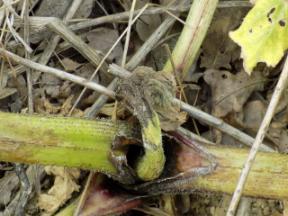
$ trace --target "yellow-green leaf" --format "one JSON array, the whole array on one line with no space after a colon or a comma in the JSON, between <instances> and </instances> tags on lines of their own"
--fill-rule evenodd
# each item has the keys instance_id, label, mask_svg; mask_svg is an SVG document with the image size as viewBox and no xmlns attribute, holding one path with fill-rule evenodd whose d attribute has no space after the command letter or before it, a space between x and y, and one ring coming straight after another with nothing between
<instances>
[{"instance_id":1,"label":"yellow-green leaf","mask_svg":"<svg viewBox=\"0 0 288 216\"><path fill-rule=\"evenodd\" d=\"M284 52L288 47L288 0L258 0L253 8L249 12L239 28L235 31L230 33L230 37L242 48L241 55L244 61L244 67L247 73L251 74L251 72L258 62L265 62L269 66L275 66L280 61L284 54Z\"/></svg>"}]
</instances>

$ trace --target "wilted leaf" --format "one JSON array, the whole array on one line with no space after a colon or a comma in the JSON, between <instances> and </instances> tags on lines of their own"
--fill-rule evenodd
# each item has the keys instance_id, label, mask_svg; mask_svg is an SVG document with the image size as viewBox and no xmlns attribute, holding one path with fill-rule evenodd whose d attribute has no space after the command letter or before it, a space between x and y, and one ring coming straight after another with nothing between
<instances>
[{"instance_id":1,"label":"wilted leaf","mask_svg":"<svg viewBox=\"0 0 288 216\"><path fill-rule=\"evenodd\" d=\"M87 33L87 37L90 46L98 51L101 51L104 56L113 45L118 38L119 36L118 31L111 29L102 27L93 30ZM110 61L114 60L117 62L119 62L122 56L122 47L120 43L118 43L118 44L113 50L109 56Z\"/></svg>"},{"instance_id":2,"label":"wilted leaf","mask_svg":"<svg viewBox=\"0 0 288 216\"><path fill-rule=\"evenodd\" d=\"M123 79L118 82L116 89L116 95L121 98L123 103L137 118L141 126L141 130L143 145L145 149L145 155L138 161L136 171L137 169L137 176L144 181L152 180L159 177L164 167L165 159L162 143L162 139L160 121L156 107L166 107L171 100L169 96L171 97L173 88L169 82L169 80L164 81L164 79L160 81L160 77L156 78L157 73L151 68L142 66L143 67L137 67L129 78Z\"/></svg>"},{"instance_id":3,"label":"wilted leaf","mask_svg":"<svg viewBox=\"0 0 288 216\"><path fill-rule=\"evenodd\" d=\"M218 117L223 117L232 111L236 112L240 112L244 104L249 97L253 91L262 90L265 80L261 74L262 73L255 73L251 76L247 75L243 70L235 75L227 71L214 70L210 69L212 70L207 70L204 74L204 79L210 86L212 90L212 102L213 114Z\"/></svg>"},{"instance_id":4,"label":"wilted leaf","mask_svg":"<svg viewBox=\"0 0 288 216\"><path fill-rule=\"evenodd\" d=\"M137 20L136 25L136 31L139 37L142 41L146 41L149 37L161 23L161 19L160 15L156 14L152 15L143 15ZM137 1L137 3L135 7L135 9L139 9L143 7L144 7L145 4L149 3L149 0L140 0L142 1Z\"/></svg>"},{"instance_id":5,"label":"wilted leaf","mask_svg":"<svg viewBox=\"0 0 288 216\"><path fill-rule=\"evenodd\" d=\"M161 19L159 15L155 14L157 15L142 15L138 21L137 20L136 26L136 30L140 39L143 41L146 41L149 37L161 23Z\"/></svg>"},{"instance_id":6,"label":"wilted leaf","mask_svg":"<svg viewBox=\"0 0 288 216\"><path fill-rule=\"evenodd\" d=\"M241 56L244 60L244 68L249 75L258 62L265 62L269 66L275 66L281 59L285 51L288 47L288 30L287 26L288 18L288 2L284 0L258 0L255 5L247 15L239 29L230 33L230 37L242 48Z\"/></svg>"},{"instance_id":7,"label":"wilted leaf","mask_svg":"<svg viewBox=\"0 0 288 216\"><path fill-rule=\"evenodd\" d=\"M55 175L55 179L54 184L50 190L49 189L48 193L44 193L40 194L38 204L41 209L45 211L45 213L50 214L54 213L61 206L69 199L70 199L73 192L79 190L79 185L75 182L79 177L81 172L77 169L70 169L62 167L55 167L47 166L46 168L45 166L45 171L49 174Z\"/></svg>"},{"instance_id":8,"label":"wilted leaf","mask_svg":"<svg viewBox=\"0 0 288 216\"><path fill-rule=\"evenodd\" d=\"M73 71L80 67L80 64L74 61L69 58L63 58L65 59L61 60L62 65L63 65L65 70L68 71Z\"/></svg>"},{"instance_id":9,"label":"wilted leaf","mask_svg":"<svg viewBox=\"0 0 288 216\"><path fill-rule=\"evenodd\" d=\"M234 42L228 37L228 32L236 27L240 24L241 20L240 18L244 16L245 9L234 8L225 9L217 10L214 15L213 20L209 29L205 40L203 44L203 51L201 57L201 62L200 66L209 69L214 68L212 69L217 69L222 68L231 69L231 63L235 60L239 58L239 54L240 50Z\"/></svg>"}]
</instances>

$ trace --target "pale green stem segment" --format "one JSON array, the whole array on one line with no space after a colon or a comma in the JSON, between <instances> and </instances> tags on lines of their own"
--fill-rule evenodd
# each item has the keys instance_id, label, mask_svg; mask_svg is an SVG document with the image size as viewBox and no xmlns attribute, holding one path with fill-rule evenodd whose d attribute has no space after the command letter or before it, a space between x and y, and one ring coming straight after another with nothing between
<instances>
[{"instance_id":1,"label":"pale green stem segment","mask_svg":"<svg viewBox=\"0 0 288 216\"><path fill-rule=\"evenodd\" d=\"M219 0L194 0L186 20L186 24L183 29L174 49L172 54L172 58L175 66L176 71L181 79L185 78L185 77L192 65L194 63L199 52L200 47L204 39L211 22L214 13ZM163 70L168 73L172 73L174 69L172 65L170 59L166 64Z\"/></svg>"},{"instance_id":2,"label":"pale green stem segment","mask_svg":"<svg viewBox=\"0 0 288 216\"><path fill-rule=\"evenodd\" d=\"M288 157L286 154L274 153L258 152L256 159L250 173L243 192L244 197L245 196L259 197L277 199L288 199ZM210 191L233 194L240 174L250 149L244 149L219 146L215 146L207 145L206 147L209 151L212 154L217 158L218 166L216 170L212 174L197 178L193 181L189 181L185 184L178 186L178 190L189 190L194 191L195 189L199 190ZM182 153L178 155L178 162L176 163L179 169L179 172L186 170L190 167L191 169L192 158L201 164L203 159L195 159L195 153L191 153L191 149L182 151ZM191 164L189 165L189 159Z\"/></svg>"},{"instance_id":3,"label":"pale green stem segment","mask_svg":"<svg viewBox=\"0 0 288 216\"><path fill-rule=\"evenodd\" d=\"M133 137L133 130L126 124L120 122L116 123L105 120L85 120L76 118L54 117L47 117L35 115L23 115L0 112L0 160L5 161L27 163L32 163L73 167L94 170L113 176L117 176L117 170L111 162L110 157L111 144L114 140L115 136L121 135L122 136ZM161 173L163 169L165 161L164 152L162 146L162 139L160 123L157 115L154 115L151 122L143 130L143 139L145 147L145 155L141 158L137 164L136 171L140 179L149 180L157 178Z\"/></svg>"},{"instance_id":4,"label":"pale green stem segment","mask_svg":"<svg viewBox=\"0 0 288 216\"><path fill-rule=\"evenodd\" d=\"M6 113L0 112L0 161L5 161L27 163L34 163L76 167L100 171L112 175L116 175L117 171L109 160L108 154L110 150L111 142L118 130L123 131L131 136L133 130L125 124L99 120L92 121L88 120L73 118L51 117L32 116ZM265 153L259 152L250 174L243 194L247 196L272 198L277 199L288 199L288 156L284 154L274 153ZM218 166L215 172L209 175L197 178L195 181L188 181L184 184L178 185L176 189L181 190L189 190L194 191L195 189L228 193L233 193L240 173L248 153L248 149L231 148L220 146L210 146L206 146L210 153L214 155L217 160ZM185 148L175 159L175 165L180 172L193 168L193 164L201 164L201 158L190 149ZM154 163L159 162L156 159Z\"/></svg>"},{"instance_id":5,"label":"pale green stem segment","mask_svg":"<svg viewBox=\"0 0 288 216\"><path fill-rule=\"evenodd\" d=\"M143 146L145 150L145 154L137 163L136 169L137 175L141 180L148 181L158 178L162 172L164 167L165 161L165 157L162 142L162 136L159 117L155 111L152 111L152 118L148 121L146 127L141 124L142 128L142 134Z\"/></svg>"},{"instance_id":6,"label":"pale green stem segment","mask_svg":"<svg viewBox=\"0 0 288 216\"><path fill-rule=\"evenodd\" d=\"M128 137L131 131L126 124L120 123L114 123L110 121L98 120L93 121L74 118L56 117L46 117L34 115L23 115L0 112L0 160L5 161L27 163L34 163L75 167L94 170L105 173L109 175L117 175L117 171L109 159L111 144L118 133L124 134L127 132Z\"/></svg>"}]
</instances>

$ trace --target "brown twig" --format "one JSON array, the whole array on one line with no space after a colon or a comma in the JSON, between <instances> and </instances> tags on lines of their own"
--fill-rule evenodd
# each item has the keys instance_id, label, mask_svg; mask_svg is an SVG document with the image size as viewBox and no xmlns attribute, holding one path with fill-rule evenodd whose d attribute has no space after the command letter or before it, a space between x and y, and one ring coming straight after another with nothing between
<instances>
[{"instance_id":1,"label":"brown twig","mask_svg":"<svg viewBox=\"0 0 288 216\"><path fill-rule=\"evenodd\" d=\"M101 93L113 98L115 97L115 93L112 91L94 82L90 81L87 80L81 77L71 74L68 73L64 71L36 63L30 60L25 59L10 52L2 48L0 48L0 53L4 54L5 56L10 58L14 61L25 66L35 70L51 74L65 80L68 80L94 90L101 92Z\"/></svg>"}]
</instances>

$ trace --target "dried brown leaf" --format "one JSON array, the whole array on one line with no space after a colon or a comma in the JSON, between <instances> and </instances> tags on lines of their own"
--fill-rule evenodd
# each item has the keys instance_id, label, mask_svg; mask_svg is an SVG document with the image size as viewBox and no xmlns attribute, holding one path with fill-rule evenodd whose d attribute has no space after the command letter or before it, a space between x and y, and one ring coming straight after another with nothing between
<instances>
[{"instance_id":1,"label":"dried brown leaf","mask_svg":"<svg viewBox=\"0 0 288 216\"><path fill-rule=\"evenodd\" d=\"M113 45L118 38L119 36L118 31L111 29L103 27L101 27L93 30L87 33L87 40L89 41L89 45L93 48L105 55L108 51ZM119 43L114 49L108 58L111 62L112 61L120 62L122 56L123 50L121 44Z\"/></svg>"},{"instance_id":2,"label":"dried brown leaf","mask_svg":"<svg viewBox=\"0 0 288 216\"><path fill-rule=\"evenodd\" d=\"M203 44L203 49L201 57L201 61L200 66L207 69L213 68L218 69L222 68L231 69L231 62L239 58L240 50L234 42L229 38L228 33L229 31L234 29L241 23L241 19L246 13L247 9L231 8L225 9L217 10L213 18L213 20L209 29L205 40Z\"/></svg>"},{"instance_id":3,"label":"dried brown leaf","mask_svg":"<svg viewBox=\"0 0 288 216\"><path fill-rule=\"evenodd\" d=\"M79 63L74 61L69 58L63 58L65 59L61 60L61 62L63 66L66 71L74 71L81 66L80 65Z\"/></svg>"},{"instance_id":4,"label":"dried brown leaf","mask_svg":"<svg viewBox=\"0 0 288 216\"><path fill-rule=\"evenodd\" d=\"M142 41L146 41L150 36L156 29L161 23L161 18L159 15L155 14L156 15L142 15L136 23L136 31L139 37Z\"/></svg>"},{"instance_id":5,"label":"dried brown leaf","mask_svg":"<svg viewBox=\"0 0 288 216\"><path fill-rule=\"evenodd\" d=\"M63 205L66 201L70 199L73 192L75 191L79 191L79 186L76 182L80 175L80 171L77 169L70 169L62 167L47 166L44 170L48 173L46 174L54 175L55 177L54 185L51 187L47 193L40 193L39 198L38 205L40 209L44 210L45 214L51 214L58 210L59 207Z\"/></svg>"},{"instance_id":6,"label":"dried brown leaf","mask_svg":"<svg viewBox=\"0 0 288 216\"><path fill-rule=\"evenodd\" d=\"M213 115L219 117L223 117L232 112L240 112L242 109L244 104L247 100L253 91L263 90L264 85L266 79L262 75L262 74L256 71L253 75L249 76L243 71L239 72L235 75L227 71L221 70L223 71L211 69L204 72L204 80L210 85L212 94L212 109Z\"/></svg>"}]
</instances>

